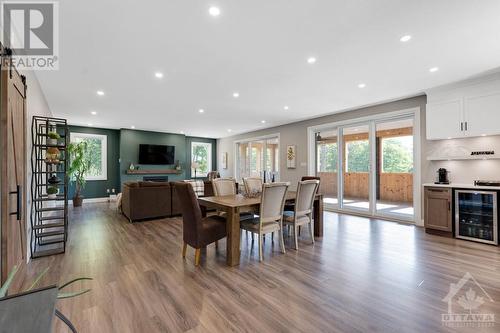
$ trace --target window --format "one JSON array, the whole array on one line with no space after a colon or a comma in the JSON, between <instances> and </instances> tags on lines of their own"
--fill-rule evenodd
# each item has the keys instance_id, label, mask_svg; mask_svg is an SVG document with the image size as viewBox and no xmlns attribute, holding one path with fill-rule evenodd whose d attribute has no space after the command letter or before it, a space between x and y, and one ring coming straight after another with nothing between
<instances>
[{"instance_id":1,"label":"window","mask_svg":"<svg viewBox=\"0 0 500 333\"><path fill-rule=\"evenodd\" d=\"M413 173L413 136L401 136L399 137L395 137L383 138L381 143L382 147L381 151L382 167L382 173Z\"/></svg>"},{"instance_id":2,"label":"window","mask_svg":"<svg viewBox=\"0 0 500 333\"><path fill-rule=\"evenodd\" d=\"M191 154L192 162L198 164L198 167L196 168L196 176L207 177L208 172L212 171L212 143L195 142L191 142ZM190 174L195 175L195 169L193 167Z\"/></svg>"},{"instance_id":3,"label":"window","mask_svg":"<svg viewBox=\"0 0 500 333\"><path fill-rule=\"evenodd\" d=\"M317 172L331 172L336 173L338 164L338 146L336 142L332 143L319 143L317 146Z\"/></svg>"},{"instance_id":4,"label":"window","mask_svg":"<svg viewBox=\"0 0 500 333\"><path fill-rule=\"evenodd\" d=\"M364 173L369 172L369 162L370 158L369 149L369 140L356 140L354 141L347 141L345 145L346 147L346 172L360 173Z\"/></svg>"},{"instance_id":5,"label":"window","mask_svg":"<svg viewBox=\"0 0 500 333\"><path fill-rule=\"evenodd\" d=\"M279 179L279 136L271 136L250 141L236 142L236 153L237 151L235 170L236 178L240 180L246 177L264 177L264 172L265 174L266 180L274 178L275 180Z\"/></svg>"},{"instance_id":6,"label":"window","mask_svg":"<svg viewBox=\"0 0 500 333\"><path fill-rule=\"evenodd\" d=\"M107 136L105 135L82 133L77 133L73 132L69 134L72 143L77 143L83 141L87 142L87 144L90 160L90 169L86 175L86 180L107 180Z\"/></svg>"}]
</instances>

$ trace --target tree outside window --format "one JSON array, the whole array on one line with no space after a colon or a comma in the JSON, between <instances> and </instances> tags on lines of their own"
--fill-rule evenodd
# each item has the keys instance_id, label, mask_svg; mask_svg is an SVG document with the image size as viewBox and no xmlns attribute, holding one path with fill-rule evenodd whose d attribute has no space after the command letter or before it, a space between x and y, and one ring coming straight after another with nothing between
<instances>
[{"instance_id":1,"label":"tree outside window","mask_svg":"<svg viewBox=\"0 0 500 333\"><path fill-rule=\"evenodd\" d=\"M370 148L368 140L357 140L353 141L349 141L345 143L346 151L346 172L361 173L365 173L369 172L370 154L369 150Z\"/></svg>"},{"instance_id":2,"label":"tree outside window","mask_svg":"<svg viewBox=\"0 0 500 333\"><path fill-rule=\"evenodd\" d=\"M192 142L191 147L191 152L192 162L196 162L198 165L196 172L197 176L206 177L208 172L212 171L212 144L210 143L196 142ZM194 167L191 172L194 176L195 172Z\"/></svg>"},{"instance_id":3,"label":"tree outside window","mask_svg":"<svg viewBox=\"0 0 500 333\"><path fill-rule=\"evenodd\" d=\"M413 136L402 136L400 137L383 138L381 143L382 147L382 173L413 173Z\"/></svg>"},{"instance_id":4,"label":"tree outside window","mask_svg":"<svg viewBox=\"0 0 500 333\"><path fill-rule=\"evenodd\" d=\"M90 160L90 168L85 177L87 181L88 180L107 180L107 136L105 135L72 132L70 135L71 141L72 143L76 143L84 141L87 142L87 149Z\"/></svg>"},{"instance_id":5,"label":"tree outside window","mask_svg":"<svg viewBox=\"0 0 500 333\"><path fill-rule=\"evenodd\" d=\"M317 149L317 172L337 172L338 164L338 146L336 142L334 143L322 143L318 144Z\"/></svg>"}]
</instances>

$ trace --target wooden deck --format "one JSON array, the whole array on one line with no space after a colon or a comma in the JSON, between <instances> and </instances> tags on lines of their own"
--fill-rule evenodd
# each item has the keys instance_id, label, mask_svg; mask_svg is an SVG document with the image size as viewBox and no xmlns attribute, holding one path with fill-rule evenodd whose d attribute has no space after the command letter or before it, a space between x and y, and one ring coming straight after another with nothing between
<instances>
[{"instance_id":1,"label":"wooden deck","mask_svg":"<svg viewBox=\"0 0 500 333\"><path fill-rule=\"evenodd\" d=\"M258 262L258 246L251 246L251 240L244 237L242 244L241 266L228 268L225 263L225 246L209 247L199 268L194 267L194 252L189 252L185 261L181 258L182 226L180 217L132 224L106 204L84 204L83 209L71 212L69 240L67 254L31 261L25 284L29 284L33 276L47 266L52 267L41 285L66 281L77 276L92 276L94 281L83 284L92 288L92 292L75 299L60 300L57 307L72 320L80 332L367 332L448 332L456 331L442 326L441 315L447 312L447 303L442 301L449 291L450 283L456 283L469 271L495 302L490 302L477 287L470 285L486 302L479 307L479 312L496 314L495 327L481 328L480 332L498 332L500 326L500 251L497 247L425 234L422 229L413 226L325 212L325 236L312 246L304 232L299 243L299 252L292 250L288 241L286 254L281 254L277 243L266 239L263 264ZM55 332L67 332L61 323L56 323ZM464 312L458 304L454 303L454 310ZM478 332L474 327L458 330Z\"/></svg>"}]
</instances>

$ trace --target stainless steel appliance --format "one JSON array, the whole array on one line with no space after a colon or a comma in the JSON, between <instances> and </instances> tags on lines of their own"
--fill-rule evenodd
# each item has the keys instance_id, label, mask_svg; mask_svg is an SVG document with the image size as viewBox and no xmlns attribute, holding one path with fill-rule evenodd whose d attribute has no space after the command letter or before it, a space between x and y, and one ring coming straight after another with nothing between
<instances>
[{"instance_id":1,"label":"stainless steel appliance","mask_svg":"<svg viewBox=\"0 0 500 333\"><path fill-rule=\"evenodd\" d=\"M438 168L438 181L434 183L437 184L449 184L450 182L448 178L448 174L449 172L448 170L444 168L440 168L439 170Z\"/></svg>"},{"instance_id":2,"label":"stainless steel appliance","mask_svg":"<svg viewBox=\"0 0 500 333\"><path fill-rule=\"evenodd\" d=\"M455 237L485 243L498 245L498 217L497 192L493 191L457 190L455 192Z\"/></svg>"}]
</instances>

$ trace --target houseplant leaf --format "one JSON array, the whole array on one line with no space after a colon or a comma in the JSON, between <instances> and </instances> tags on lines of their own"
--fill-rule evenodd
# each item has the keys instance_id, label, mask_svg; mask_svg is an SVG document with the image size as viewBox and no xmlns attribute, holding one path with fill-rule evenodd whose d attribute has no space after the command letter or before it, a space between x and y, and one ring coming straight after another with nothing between
<instances>
[{"instance_id":1,"label":"houseplant leaf","mask_svg":"<svg viewBox=\"0 0 500 333\"><path fill-rule=\"evenodd\" d=\"M0 289L0 298L6 297L5 296L13 280L15 275L16 275L18 268L18 266L14 266L12 269L12 270L8 276L8 277L5 283L4 284Z\"/></svg>"}]
</instances>

